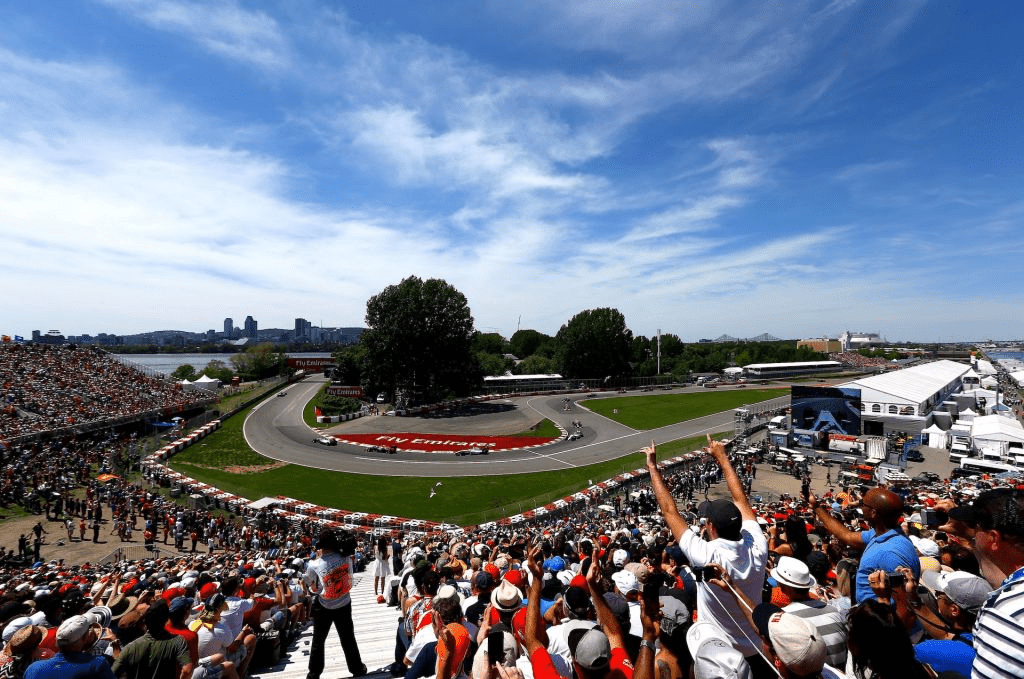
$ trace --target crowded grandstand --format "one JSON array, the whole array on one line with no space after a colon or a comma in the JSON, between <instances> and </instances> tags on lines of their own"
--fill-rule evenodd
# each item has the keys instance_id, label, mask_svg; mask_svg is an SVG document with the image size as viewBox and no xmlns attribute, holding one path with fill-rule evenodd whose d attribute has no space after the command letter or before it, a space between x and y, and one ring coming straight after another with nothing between
<instances>
[{"instance_id":1,"label":"crowded grandstand","mask_svg":"<svg viewBox=\"0 0 1024 679\"><path fill-rule=\"evenodd\" d=\"M129 427L67 432L68 416L81 423L185 410L196 403L180 392L89 350L25 347L0 351L6 402L15 410L4 415L2 504L38 513L39 522L0 556L0 673L31 679L60 676L199 677L266 675L300 662L309 679L377 673L391 676L490 679L672 677L1024 677L1020 650L1024 607L1024 486L1014 473L999 478L921 479L892 486L829 485L828 490L767 500L757 493L757 459L716 441L665 466L652 442L640 473L542 513L466 527L333 515L285 498L263 506L180 477L155 460L134 484L115 473L131 465L124 452L135 433ZM101 532L124 548L103 562L72 564L55 557L59 543L97 541ZM370 597L391 622L376 630L352 614L355 596ZM370 657L362 643L370 632L394 641L388 657ZM198 488L215 502L192 508L160 491L172 488L185 498ZM343 655L324 653L331 626L337 630ZM356 582L373 577L373 595ZM297 654L299 639L309 641L308 650Z\"/></svg>"}]
</instances>

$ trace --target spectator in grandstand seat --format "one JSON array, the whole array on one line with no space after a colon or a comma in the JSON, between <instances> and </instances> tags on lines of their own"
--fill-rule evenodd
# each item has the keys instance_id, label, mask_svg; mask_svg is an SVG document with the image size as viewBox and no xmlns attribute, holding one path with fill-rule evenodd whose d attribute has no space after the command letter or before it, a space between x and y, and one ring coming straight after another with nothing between
<instances>
[{"instance_id":1,"label":"spectator in grandstand seat","mask_svg":"<svg viewBox=\"0 0 1024 679\"><path fill-rule=\"evenodd\" d=\"M228 608L224 594L216 593L209 597L204 603L199 617L189 625L189 629L197 633L200 659L200 666L218 665L219 656L225 659L233 665L238 676L245 676L245 670L255 648L256 638L246 626L239 635L233 637L227 626L223 623L221 616Z\"/></svg>"},{"instance_id":2,"label":"spectator in grandstand seat","mask_svg":"<svg viewBox=\"0 0 1024 679\"><path fill-rule=\"evenodd\" d=\"M710 502L705 530L710 541L701 540L680 513L657 465L656 447L653 441L644 451L653 489L663 516L685 556L694 567L715 563L723 566L734 584L753 601L760 597L764 581L767 558L767 542L735 471L729 461L722 443L708 437L710 453L722 472L733 499ZM757 631L750 625L734 599L722 596L705 583L698 585L698 616L723 628L746 658L757 678L774 676L773 672L758 654Z\"/></svg>"},{"instance_id":3,"label":"spectator in grandstand seat","mask_svg":"<svg viewBox=\"0 0 1024 679\"><path fill-rule=\"evenodd\" d=\"M4 679L22 679L26 669L34 660L52 657L52 652L45 652L44 658L37 658L39 644L42 640L45 633L44 628L29 624L15 631L4 647L3 655L0 659L0 676Z\"/></svg>"},{"instance_id":4,"label":"spectator in grandstand seat","mask_svg":"<svg viewBox=\"0 0 1024 679\"><path fill-rule=\"evenodd\" d=\"M116 678L106 657L93 655L85 650L92 647L100 634L99 624L85 616L75 615L62 622L57 631L56 638L59 652L51 658L30 664L24 674L25 679L114 679Z\"/></svg>"},{"instance_id":5,"label":"spectator in grandstand seat","mask_svg":"<svg viewBox=\"0 0 1024 679\"><path fill-rule=\"evenodd\" d=\"M770 573L791 603L782 608L785 612L793 614L809 622L817 631L819 636L826 643L828 664L837 668L845 668L847 657L845 617L834 607L823 601L810 598L810 589L816 584L805 563L789 556L782 556Z\"/></svg>"},{"instance_id":6,"label":"spectator in grandstand seat","mask_svg":"<svg viewBox=\"0 0 1024 679\"><path fill-rule=\"evenodd\" d=\"M471 647L470 633L462 623L463 616L458 596L435 597L432 602L432 626L437 639L435 676L439 679L448 679L461 674L464 661Z\"/></svg>"},{"instance_id":7,"label":"spectator in grandstand seat","mask_svg":"<svg viewBox=\"0 0 1024 679\"><path fill-rule=\"evenodd\" d=\"M808 503L818 521L843 544L858 550L863 549L858 566L856 585L853 594L853 604L861 602L874 596L868 580L869 575L879 569L887 573L895 573L899 567L908 567L916 577L920 577L920 560L913 544L900 528L903 504L899 496L885 488L872 488L864 496L861 503L864 516L871 526L870 530L858 532L849 530L829 512L828 507L820 503L814 495L809 496Z\"/></svg>"},{"instance_id":8,"label":"spectator in grandstand seat","mask_svg":"<svg viewBox=\"0 0 1024 679\"><path fill-rule=\"evenodd\" d=\"M974 629L974 646L976 655L972 671L972 678L1007 677L1024 677L1024 662L1020 650L1020 639L1024 638L1024 488L1000 488L982 492L970 506L953 507L948 504L950 522L943 528L970 541L982 574L995 591L978 613Z\"/></svg>"},{"instance_id":9,"label":"spectator in grandstand seat","mask_svg":"<svg viewBox=\"0 0 1024 679\"><path fill-rule=\"evenodd\" d=\"M914 649L905 626L897 616L896 611L890 604L872 596L851 609L848 620L848 648L855 676L859 677L870 676L874 679L925 679L930 676L920 662L915 658Z\"/></svg>"},{"instance_id":10,"label":"spectator in grandstand seat","mask_svg":"<svg viewBox=\"0 0 1024 679\"><path fill-rule=\"evenodd\" d=\"M112 669L116 676L131 679L190 679L194 667L186 641L181 637L169 632L165 628L169 618L168 606L165 600L159 599L146 610L145 621L146 633L123 648L115 661Z\"/></svg>"},{"instance_id":11,"label":"spectator in grandstand seat","mask_svg":"<svg viewBox=\"0 0 1024 679\"><path fill-rule=\"evenodd\" d=\"M314 624L313 638L311 644L307 679L318 679L324 668L324 645L331 626L335 627L339 635L349 671L355 676L364 676L368 670L362 662L354 631L350 592L352 585L353 564L350 556L342 556L339 552L341 544L334 531L321 534L317 547L319 553L318 558L309 562L305 576L306 583L317 596L311 612Z\"/></svg>"}]
</instances>

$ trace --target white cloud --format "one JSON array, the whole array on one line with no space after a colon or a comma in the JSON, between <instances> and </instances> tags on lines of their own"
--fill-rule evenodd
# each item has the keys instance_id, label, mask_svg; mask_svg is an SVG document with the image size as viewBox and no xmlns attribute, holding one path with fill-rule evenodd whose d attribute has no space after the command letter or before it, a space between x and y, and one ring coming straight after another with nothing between
<instances>
[{"instance_id":1,"label":"white cloud","mask_svg":"<svg viewBox=\"0 0 1024 679\"><path fill-rule=\"evenodd\" d=\"M172 0L97 0L107 5L132 16L153 28L180 35L195 41L206 50L233 60L254 64L263 68L280 69L289 62L289 47L276 20L262 12L245 10L232 0L208 0L201 2L188 2Z\"/></svg>"}]
</instances>

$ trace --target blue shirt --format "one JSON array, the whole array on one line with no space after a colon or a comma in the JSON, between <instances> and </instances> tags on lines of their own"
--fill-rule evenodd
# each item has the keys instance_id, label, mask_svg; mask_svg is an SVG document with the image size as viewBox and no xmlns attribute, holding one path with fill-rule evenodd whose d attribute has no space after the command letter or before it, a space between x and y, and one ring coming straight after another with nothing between
<instances>
[{"instance_id":1,"label":"blue shirt","mask_svg":"<svg viewBox=\"0 0 1024 679\"><path fill-rule=\"evenodd\" d=\"M861 537L866 545L858 567L856 579L856 603L876 597L868 583L868 575L877 570L882 570L889 574L894 573L899 566L908 567L916 577L920 578L920 559L911 541L900 530L892 529L876 537L875 529L861 532Z\"/></svg>"},{"instance_id":2,"label":"blue shirt","mask_svg":"<svg viewBox=\"0 0 1024 679\"><path fill-rule=\"evenodd\" d=\"M971 677L971 669L975 655L975 650L970 644L954 639L949 640L929 640L918 644L914 647L916 659L920 662L928 664L937 673L951 670L957 672L965 677ZM974 640L971 634L962 634L961 636L968 640Z\"/></svg>"},{"instance_id":3,"label":"blue shirt","mask_svg":"<svg viewBox=\"0 0 1024 679\"><path fill-rule=\"evenodd\" d=\"M74 652L66 654L58 653L49 659L31 663L25 671L24 679L116 679L109 662L103 657L80 652Z\"/></svg>"}]
</instances>

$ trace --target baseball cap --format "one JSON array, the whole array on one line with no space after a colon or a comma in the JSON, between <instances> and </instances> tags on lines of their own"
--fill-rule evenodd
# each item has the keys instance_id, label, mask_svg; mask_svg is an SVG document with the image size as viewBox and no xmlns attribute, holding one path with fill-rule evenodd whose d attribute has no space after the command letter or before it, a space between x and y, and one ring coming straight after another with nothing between
<instances>
[{"instance_id":1,"label":"baseball cap","mask_svg":"<svg viewBox=\"0 0 1024 679\"><path fill-rule=\"evenodd\" d=\"M629 554L626 550L618 549L613 552L612 559L614 566L621 567L625 565L629 559Z\"/></svg>"},{"instance_id":2,"label":"baseball cap","mask_svg":"<svg viewBox=\"0 0 1024 679\"><path fill-rule=\"evenodd\" d=\"M564 597L564 601L568 609L569 614L573 617L580 619L586 618L589 614L593 606L591 598L585 589L575 586L570 586L565 590Z\"/></svg>"},{"instance_id":3,"label":"baseball cap","mask_svg":"<svg viewBox=\"0 0 1024 679\"><path fill-rule=\"evenodd\" d=\"M826 645L816 629L807 621L791 613L787 613L774 605L762 603L755 607L752 616L762 636L770 641L775 653L785 666L793 673L801 676L814 674L821 671L826 659Z\"/></svg>"},{"instance_id":4,"label":"baseball cap","mask_svg":"<svg viewBox=\"0 0 1024 679\"><path fill-rule=\"evenodd\" d=\"M693 660L693 670L695 679L752 679L752 672L742 653L733 647L729 638L721 628L709 622L696 622L688 631L686 637L687 645Z\"/></svg>"},{"instance_id":5,"label":"baseball cap","mask_svg":"<svg viewBox=\"0 0 1024 679\"><path fill-rule=\"evenodd\" d=\"M612 574L611 578L621 593L625 595L639 590L639 583L635 575L631 572L627 570L622 570Z\"/></svg>"},{"instance_id":6,"label":"baseball cap","mask_svg":"<svg viewBox=\"0 0 1024 679\"><path fill-rule=\"evenodd\" d=\"M690 618L689 612L684 604L677 598L673 596L660 596L659 601L661 605L661 614L660 631L666 635L670 635L678 628L683 626Z\"/></svg>"},{"instance_id":7,"label":"baseball cap","mask_svg":"<svg viewBox=\"0 0 1024 679\"><path fill-rule=\"evenodd\" d=\"M193 600L184 596L179 596L172 600L169 605L169 613L173 615L185 609L191 609Z\"/></svg>"},{"instance_id":8,"label":"baseball cap","mask_svg":"<svg viewBox=\"0 0 1024 679\"><path fill-rule=\"evenodd\" d=\"M978 610L987 600L992 591L991 587L985 579L963 571L945 572L925 571L922 575L922 582L930 591L943 593L954 603L962 608L972 611Z\"/></svg>"},{"instance_id":9,"label":"baseball cap","mask_svg":"<svg viewBox=\"0 0 1024 679\"><path fill-rule=\"evenodd\" d=\"M609 640L603 631L593 628L583 632L574 646L572 644L573 639L577 637L571 632L569 642L573 660L583 668L592 671L599 671L607 668L610 663L611 650Z\"/></svg>"},{"instance_id":10,"label":"baseball cap","mask_svg":"<svg viewBox=\"0 0 1024 679\"><path fill-rule=\"evenodd\" d=\"M57 630L56 638L57 644L73 644L81 641L92 627L99 627L99 621L97 616L89 615L76 615L69 618L62 623Z\"/></svg>"},{"instance_id":11,"label":"baseball cap","mask_svg":"<svg viewBox=\"0 0 1024 679\"><path fill-rule=\"evenodd\" d=\"M727 499L720 499L703 503L698 509L699 514L706 517L712 524L720 535L725 534L727 535L738 530L742 522L742 517L739 510L733 502Z\"/></svg>"}]
</instances>

